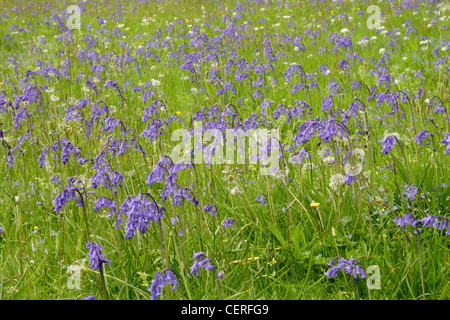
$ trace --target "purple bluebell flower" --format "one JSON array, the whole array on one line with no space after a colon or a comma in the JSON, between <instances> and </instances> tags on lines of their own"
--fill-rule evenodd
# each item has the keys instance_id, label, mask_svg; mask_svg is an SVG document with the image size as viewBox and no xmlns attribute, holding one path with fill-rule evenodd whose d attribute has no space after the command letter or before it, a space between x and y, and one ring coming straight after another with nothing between
<instances>
[{"instance_id":1,"label":"purple bluebell flower","mask_svg":"<svg viewBox=\"0 0 450 320\"><path fill-rule=\"evenodd\" d=\"M412 184L412 185L406 188L407 197L412 201L414 200L416 195L418 191L418 187L417 187Z\"/></svg>"},{"instance_id":2,"label":"purple bluebell flower","mask_svg":"<svg viewBox=\"0 0 450 320\"><path fill-rule=\"evenodd\" d=\"M441 145L442 144L446 145L446 149L445 153L446 155L450 155L450 134L449 132L445 132L447 133L444 133L445 138L441 141Z\"/></svg>"},{"instance_id":3,"label":"purple bluebell flower","mask_svg":"<svg viewBox=\"0 0 450 320\"><path fill-rule=\"evenodd\" d=\"M425 146L429 144L430 143L429 136L430 134L428 130L421 130L414 138L414 142L418 144L420 144L420 146ZM423 144L427 139L429 143Z\"/></svg>"},{"instance_id":4,"label":"purple bluebell flower","mask_svg":"<svg viewBox=\"0 0 450 320\"><path fill-rule=\"evenodd\" d=\"M383 146L382 150L383 154L387 155L388 154L391 152L395 144L397 143L396 138L394 135L390 135L386 137L385 137L383 141Z\"/></svg>"},{"instance_id":5,"label":"purple bluebell flower","mask_svg":"<svg viewBox=\"0 0 450 320\"><path fill-rule=\"evenodd\" d=\"M84 300L98 300L94 295L91 295L87 296L88 297L81 299Z\"/></svg>"},{"instance_id":6,"label":"purple bluebell flower","mask_svg":"<svg viewBox=\"0 0 450 320\"><path fill-rule=\"evenodd\" d=\"M224 222L223 220L222 225L224 228L225 230L228 227L232 227L233 225L234 219L230 218L226 218L228 219L224 219Z\"/></svg>"},{"instance_id":7,"label":"purple bluebell flower","mask_svg":"<svg viewBox=\"0 0 450 320\"><path fill-rule=\"evenodd\" d=\"M171 291L176 291L177 286L179 281L175 279L175 274L172 269L169 268L155 274L155 278L153 280L149 289L147 290L151 292L151 296L150 299L153 300L157 300L158 298L162 293L161 294L161 289L167 285L172 285Z\"/></svg>"},{"instance_id":8,"label":"purple bluebell flower","mask_svg":"<svg viewBox=\"0 0 450 320\"><path fill-rule=\"evenodd\" d=\"M255 200L256 201L262 202L261 203L261 205L264 206L266 205L266 200L264 200L264 194L260 193L259 192Z\"/></svg>"},{"instance_id":9,"label":"purple bluebell flower","mask_svg":"<svg viewBox=\"0 0 450 320\"><path fill-rule=\"evenodd\" d=\"M195 253L195 251L193 257L194 261L193 265L190 269L190 274L194 274L196 276L200 275L199 274L199 268L203 268L205 271L210 270L214 270L217 278L218 276L217 272L213 264L211 259L205 254L203 252L199 252Z\"/></svg>"},{"instance_id":10,"label":"purple bluebell flower","mask_svg":"<svg viewBox=\"0 0 450 320\"><path fill-rule=\"evenodd\" d=\"M406 224L410 225L415 227L418 221L414 218L412 214L405 214L407 215L396 217L393 221L398 225L396 226L404 228Z\"/></svg>"},{"instance_id":11,"label":"purple bluebell flower","mask_svg":"<svg viewBox=\"0 0 450 320\"><path fill-rule=\"evenodd\" d=\"M126 231L125 238L128 239L133 237L137 228L141 233L145 233L150 225L150 221L157 221L163 216L162 212L165 207L159 206L152 198L149 202L149 195L145 193L143 198L141 193L135 197L131 197L131 199L129 195L120 208L120 212L124 213L127 217L126 226Z\"/></svg>"},{"instance_id":12,"label":"purple bluebell flower","mask_svg":"<svg viewBox=\"0 0 450 320\"><path fill-rule=\"evenodd\" d=\"M101 270L104 263L110 265L111 260L108 260L103 257L101 253L102 247L100 247L97 243L91 242L87 242L86 246L89 250L88 254L89 258L90 268L93 270Z\"/></svg>"},{"instance_id":13,"label":"purple bluebell flower","mask_svg":"<svg viewBox=\"0 0 450 320\"><path fill-rule=\"evenodd\" d=\"M445 217L434 215L428 215L424 218L418 220L414 218L412 214L405 214L407 215L396 217L394 220L398 227L402 227L403 230L407 224L416 228L420 222L422 225L422 227L429 227L434 228L440 230L446 229L446 234L450 236L450 219Z\"/></svg>"},{"instance_id":14,"label":"purple bluebell flower","mask_svg":"<svg viewBox=\"0 0 450 320\"><path fill-rule=\"evenodd\" d=\"M328 264L330 268L325 274L329 279L336 277L338 273L341 269L348 274L352 275L353 279L357 280L357 277L364 278L366 277L364 265L358 260L352 258L347 260L345 257L338 256L333 258L332 258ZM338 259L337 266L334 265L334 260Z\"/></svg>"},{"instance_id":15,"label":"purple bluebell flower","mask_svg":"<svg viewBox=\"0 0 450 320\"><path fill-rule=\"evenodd\" d=\"M205 212L209 212L212 216L216 216L217 208L212 204L208 204L206 205L205 205L203 209Z\"/></svg>"}]
</instances>

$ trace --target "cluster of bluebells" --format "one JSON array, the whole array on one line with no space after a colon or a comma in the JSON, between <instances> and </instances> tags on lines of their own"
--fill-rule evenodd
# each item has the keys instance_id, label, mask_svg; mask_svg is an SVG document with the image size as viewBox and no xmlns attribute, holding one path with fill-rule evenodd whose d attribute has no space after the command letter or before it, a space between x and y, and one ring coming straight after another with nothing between
<instances>
[{"instance_id":1,"label":"cluster of bluebells","mask_svg":"<svg viewBox=\"0 0 450 320\"><path fill-rule=\"evenodd\" d=\"M406 194L407 198L411 200L412 201L414 200L416 196L419 188L412 184L411 186L407 187L406 188Z\"/></svg>"},{"instance_id":2,"label":"cluster of bluebells","mask_svg":"<svg viewBox=\"0 0 450 320\"><path fill-rule=\"evenodd\" d=\"M109 218L112 219L114 214L116 217L116 221L113 223L115 224L117 228L119 228L122 221L123 221L120 215L120 212L117 210L116 205L114 200L104 196L98 198L93 208L95 212L98 212L104 208L108 208Z\"/></svg>"},{"instance_id":3,"label":"cluster of bluebells","mask_svg":"<svg viewBox=\"0 0 450 320\"><path fill-rule=\"evenodd\" d=\"M199 268L203 268L205 271L210 270L214 270L216 273L216 278L220 278L225 274L222 272L218 274L217 274L216 270L210 258L202 252L199 252L195 253L194 251L193 260L194 258L194 263L192 267L190 269L190 274L194 274L196 276L200 275L199 274Z\"/></svg>"},{"instance_id":4,"label":"cluster of bluebells","mask_svg":"<svg viewBox=\"0 0 450 320\"><path fill-rule=\"evenodd\" d=\"M442 230L446 229L446 234L450 236L450 220L445 217L434 215L428 215L421 219L417 219L411 214L407 214L402 216L397 217L393 220L397 225L403 229L407 224L414 227L418 227L419 222L423 227L429 227L434 228L438 230Z\"/></svg>"},{"instance_id":5,"label":"cluster of bluebells","mask_svg":"<svg viewBox=\"0 0 450 320\"><path fill-rule=\"evenodd\" d=\"M447 132L443 135L445 135L444 139L440 142L446 146L445 154L448 155L450 155L450 133L448 132Z\"/></svg>"},{"instance_id":6,"label":"cluster of bluebells","mask_svg":"<svg viewBox=\"0 0 450 320\"><path fill-rule=\"evenodd\" d=\"M206 204L203 209L205 212L209 212L212 216L216 216L217 208L212 204Z\"/></svg>"},{"instance_id":7,"label":"cluster of bluebells","mask_svg":"<svg viewBox=\"0 0 450 320\"><path fill-rule=\"evenodd\" d=\"M80 188L75 186L73 185L82 181L75 177L69 177L68 180L69 180L67 185L61 192L53 201L54 205L54 212L60 212L63 208L65 204L66 203L70 201L77 200L77 205L81 207L85 206L81 197L76 195L78 192L82 192Z\"/></svg>"},{"instance_id":8,"label":"cluster of bluebells","mask_svg":"<svg viewBox=\"0 0 450 320\"><path fill-rule=\"evenodd\" d=\"M394 135L387 135L383 140L383 145L382 150L383 154L388 155L392 150L397 142L397 137Z\"/></svg>"},{"instance_id":9,"label":"cluster of bluebells","mask_svg":"<svg viewBox=\"0 0 450 320\"><path fill-rule=\"evenodd\" d=\"M258 193L256 198L255 201L261 202L261 205L264 206L266 205L266 200L264 198L264 194L260 193Z\"/></svg>"},{"instance_id":10,"label":"cluster of bluebells","mask_svg":"<svg viewBox=\"0 0 450 320\"><path fill-rule=\"evenodd\" d=\"M140 193L135 197L128 196L120 208L120 212L127 216L126 227L126 231L125 238L128 239L133 237L137 228L142 234L146 232L149 226L151 221L158 221L163 215L164 207L160 206L147 194Z\"/></svg>"},{"instance_id":11,"label":"cluster of bluebells","mask_svg":"<svg viewBox=\"0 0 450 320\"><path fill-rule=\"evenodd\" d=\"M93 270L102 270L104 262L105 263L109 265L112 261L106 259L102 256L101 251L103 248L98 245L97 243L93 242L89 242L85 245L89 250L88 254L89 258L90 268Z\"/></svg>"},{"instance_id":12,"label":"cluster of bluebells","mask_svg":"<svg viewBox=\"0 0 450 320\"><path fill-rule=\"evenodd\" d=\"M193 194L190 188L181 188L177 182L178 173L182 170L192 167L192 164L181 162L174 164L170 157L166 156L162 156L148 177L146 182L150 188L156 183L164 181L165 183L165 187L161 193L162 201L165 202L168 197L172 196L174 201L174 205L178 207L182 205L182 199L185 198L191 202L194 206L198 206L199 202Z\"/></svg>"},{"instance_id":13,"label":"cluster of bluebells","mask_svg":"<svg viewBox=\"0 0 450 320\"><path fill-rule=\"evenodd\" d=\"M149 289L147 290L151 292L151 296L150 299L153 300L157 300L158 298L162 293L161 294L161 289L167 285L172 285L171 291L176 291L177 286L178 284L178 280L176 280L175 275L172 269L169 268L162 271L156 273L154 278Z\"/></svg>"},{"instance_id":14,"label":"cluster of bluebells","mask_svg":"<svg viewBox=\"0 0 450 320\"><path fill-rule=\"evenodd\" d=\"M233 225L234 219L232 218L226 218L222 223L223 228L226 229L228 227L233 227Z\"/></svg>"},{"instance_id":15,"label":"cluster of bluebells","mask_svg":"<svg viewBox=\"0 0 450 320\"><path fill-rule=\"evenodd\" d=\"M361 278L366 278L365 268L361 262L353 258L347 259L341 256L336 257L332 258L328 264L328 266L331 268L324 274L330 279L337 276L338 272L342 269L346 273L352 276L356 281L358 276ZM334 266L334 262L337 258L337 264Z\"/></svg>"}]
</instances>

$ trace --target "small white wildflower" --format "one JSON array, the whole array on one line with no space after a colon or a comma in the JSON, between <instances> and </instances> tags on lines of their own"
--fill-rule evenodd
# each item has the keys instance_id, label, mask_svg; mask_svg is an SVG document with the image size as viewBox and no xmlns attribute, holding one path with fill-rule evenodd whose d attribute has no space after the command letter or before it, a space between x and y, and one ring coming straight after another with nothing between
<instances>
[{"instance_id":1,"label":"small white wildflower","mask_svg":"<svg viewBox=\"0 0 450 320\"><path fill-rule=\"evenodd\" d=\"M330 156L326 156L328 157L323 158L324 163L328 165L331 165L334 161L335 160L334 157Z\"/></svg>"},{"instance_id":2,"label":"small white wildflower","mask_svg":"<svg viewBox=\"0 0 450 320\"><path fill-rule=\"evenodd\" d=\"M365 153L363 149L358 148L354 148L356 149L353 149L353 154L356 158L361 160L362 159L365 157Z\"/></svg>"},{"instance_id":3,"label":"small white wildflower","mask_svg":"<svg viewBox=\"0 0 450 320\"><path fill-rule=\"evenodd\" d=\"M353 165L349 163L347 163L344 168L346 174L354 177L358 175L362 172L362 166L361 164L357 164Z\"/></svg>"},{"instance_id":4,"label":"small white wildflower","mask_svg":"<svg viewBox=\"0 0 450 320\"><path fill-rule=\"evenodd\" d=\"M333 175L332 175L330 179L330 186L333 190L337 190L339 186L343 184L345 179L345 178L342 174L338 173Z\"/></svg>"},{"instance_id":5,"label":"small white wildflower","mask_svg":"<svg viewBox=\"0 0 450 320\"><path fill-rule=\"evenodd\" d=\"M158 80L151 79L152 86L158 86L162 83Z\"/></svg>"}]
</instances>

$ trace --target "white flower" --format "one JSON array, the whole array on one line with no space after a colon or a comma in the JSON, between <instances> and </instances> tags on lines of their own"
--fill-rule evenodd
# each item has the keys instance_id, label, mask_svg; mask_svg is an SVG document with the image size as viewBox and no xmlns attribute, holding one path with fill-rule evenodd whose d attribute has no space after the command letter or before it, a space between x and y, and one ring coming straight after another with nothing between
<instances>
[{"instance_id":1,"label":"white flower","mask_svg":"<svg viewBox=\"0 0 450 320\"><path fill-rule=\"evenodd\" d=\"M358 175L362 172L362 165L360 164L351 165L349 162L345 165L344 169L346 174L354 177Z\"/></svg>"},{"instance_id":2,"label":"white flower","mask_svg":"<svg viewBox=\"0 0 450 320\"><path fill-rule=\"evenodd\" d=\"M340 34L341 33L345 34L349 32L349 30L345 28L344 28L340 30Z\"/></svg>"},{"instance_id":3,"label":"white flower","mask_svg":"<svg viewBox=\"0 0 450 320\"><path fill-rule=\"evenodd\" d=\"M55 102L60 100L60 98L56 96L53 94L52 93L51 98L50 96L51 101Z\"/></svg>"},{"instance_id":4,"label":"white flower","mask_svg":"<svg viewBox=\"0 0 450 320\"><path fill-rule=\"evenodd\" d=\"M381 48L379 51L379 54L381 54L385 53L386 49L385 48Z\"/></svg>"},{"instance_id":5,"label":"white flower","mask_svg":"<svg viewBox=\"0 0 450 320\"><path fill-rule=\"evenodd\" d=\"M44 90L48 93L53 93L55 89L52 87L48 87Z\"/></svg>"},{"instance_id":6,"label":"white flower","mask_svg":"<svg viewBox=\"0 0 450 320\"><path fill-rule=\"evenodd\" d=\"M158 80L151 79L152 86L158 86L162 83Z\"/></svg>"},{"instance_id":7,"label":"white flower","mask_svg":"<svg viewBox=\"0 0 450 320\"><path fill-rule=\"evenodd\" d=\"M232 195L235 195L241 193L241 191L239 187L237 186L235 186L235 187L230 190L232 191L230 191Z\"/></svg>"},{"instance_id":8,"label":"white flower","mask_svg":"<svg viewBox=\"0 0 450 320\"><path fill-rule=\"evenodd\" d=\"M363 149L358 148L354 148L356 149L353 149L353 154L356 158L361 159L363 159L365 157L365 153Z\"/></svg>"},{"instance_id":9,"label":"white flower","mask_svg":"<svg viewBox=\"0 0 450 320\"><path fill-rule=\"evenodd\" d=\"M311 170L316 166L310 162L306 162L302 167L302 170Z\"/></svg>"},{"instance_id":10,"label":"white flower","mask_svg":"<svg viewBox=\"0 0 450 320\"><path fill-rule=\"evenodd\" d=\"M196 88L191 88L190 90L193 95L197 95L198 93L198 89Z\"/></svg>"},{"instance_id":11,"label":"white flower","mask_svg":"<svg viewBox=\"0 0 450 320\"><path fill-rule=\"evenodd\" d=\"M378 38L376 36L372 36L371 39L372 40L376 40Z\"/></svg>"},{"instance_id":12,"label":"white flower","mask_svg":"<svg viewBox=\"0 0 450 320\"><path fill-rule=\"evenodd\" d=\"M342 174L338 173L331 176L330 181L330 186L333 190L337 190L339 186L343 184L345 179L345 178Z\"/></svg>"},{"instance_id":13,"label":"white flower","mask_svg":"<svg viewBox=\"0 0 450 320\"><path fill-rule=\"evenodd\" d=\"M328 165L331 165L334 161L335 160L334 157L330 156L326 156L328 157L323 158L324 163Z\"/></svg>"}]
</instances>

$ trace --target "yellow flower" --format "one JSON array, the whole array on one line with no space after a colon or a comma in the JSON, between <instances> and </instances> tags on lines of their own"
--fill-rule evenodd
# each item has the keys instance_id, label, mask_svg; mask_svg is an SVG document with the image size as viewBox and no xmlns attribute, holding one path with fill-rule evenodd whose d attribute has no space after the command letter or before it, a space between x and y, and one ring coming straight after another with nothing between
<instances>
[{"instance_id":1,"label":"yellow flower","mask_svg":"<svg viewBox=\"0 0 450 320\"><path fill-rule=\"evenodd\" d=\"M40 227L36 226L35 225L34 230L38 230L39 228Z\"/></svg>"},{"instance_id":2,"label":"yellow flower","mask_svg":"<svg viewBox=\"0 0 450 320\"><path fill-rule=\"evenodd\" d=\"M314 201L312 201L310 205L311 207L315 207L314 208L319 206L321 204Z\"/></svg>"},{"instance_id":3,"label":"yellow flower","mask_svg":"<svg viewBox=\"0 0 450 320\"><path fill-rule=\"evenodd\" d=\"M181 115L182 112L180 111L176 111L177 116L178 115Z\"/></svg>"}]
</instances>

